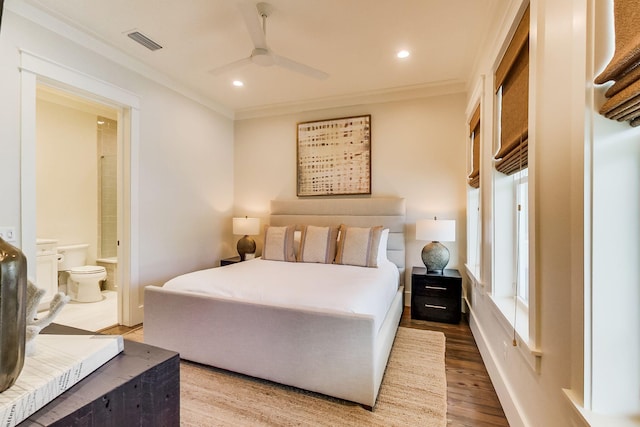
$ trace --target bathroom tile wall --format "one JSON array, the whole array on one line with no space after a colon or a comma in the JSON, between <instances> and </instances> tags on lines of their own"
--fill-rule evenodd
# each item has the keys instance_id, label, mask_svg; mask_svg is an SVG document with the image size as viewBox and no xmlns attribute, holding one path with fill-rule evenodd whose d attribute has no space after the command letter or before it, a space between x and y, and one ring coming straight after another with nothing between
<instances>
[{"instance_id":1,"label":"bathroom tile wall","mask_svg":"<svg viewBox=\"0 0 640 427\"><path fill-rule=\"evenodd\" d=\"M99 233L98 238L100 251L98 256L101 258L117 257L117 121L102 117L98 117L98 127L97 132L99 163L99 194L100 200L99 209Z\"/></svg>"}]
</instances>

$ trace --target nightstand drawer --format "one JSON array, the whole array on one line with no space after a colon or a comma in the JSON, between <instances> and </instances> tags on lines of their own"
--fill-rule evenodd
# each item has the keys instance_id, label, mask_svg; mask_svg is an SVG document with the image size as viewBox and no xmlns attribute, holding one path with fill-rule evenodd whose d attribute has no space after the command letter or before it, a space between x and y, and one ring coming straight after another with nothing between
<instances>
[{"instance_id":1,"label":"nightstand drawer","mask_svg":"<svg viewBox=\"0 0 640 427\"><path fill-rule=\"evenodd\" d=\"M460 314L460 305L455 303L453 300L445 298L428 297L420 296L414 296L412 299L412 317L425 320L443 322L455 323L459 322Z\"/></svg>"},{"instance_id":2,"label":"nightstand drawer","mask_svg":"<svg viewBox=\"0 0 640 427\"><path fill-rule=\"evenodd\" d=\"M430 280L430 278L417 276L419 277L413 277L412 292L416 295L439 297L448 297L453 298L458 295L458 289L456 281L438 280Z\"/></svg>"}]
</instances>

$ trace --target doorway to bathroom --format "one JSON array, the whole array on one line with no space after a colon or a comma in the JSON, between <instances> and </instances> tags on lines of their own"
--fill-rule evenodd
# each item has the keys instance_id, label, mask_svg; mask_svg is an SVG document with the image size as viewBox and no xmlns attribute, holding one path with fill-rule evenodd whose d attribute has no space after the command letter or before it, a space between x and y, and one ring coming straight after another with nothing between
<instances>
[{"instance_id":1,"label":"doorway to bathroom","mask_svg":"<svg viewBox=\"0 0 640 427\"><path fill-rule=\"evenodd\" d=\"M21 96L20 119L20 163L21 177L20 181L21 207L20 246L27 259L28 278L35 278L37 265L36 188L36 105L37 86L43 85L91 102L114 109L117 113L118 137L118 254L117 275L118 279L117 306L118 323L125 326L133 326L142 323L144 305L143 300L144 288L139 279L138 190L140 131L140 99L137 94L31 52L20 51L20 90Z\"/></svg>"},{"instance_id":2,"label":"doorway to bathroom","mask_svg":"<svg viewBox=\"0 0 640 427\"><path fill-rule=\"evenodd\" d=\"M54 88L39 84L36 91L36 275L36 286L48 290L39 309L47 311L50 298L59 290L73 298L56 318L56 323L96 331L118 324L118 191L118 111L112 107L84 99ZM55 259L55 268L51 264L52 253Z\"/></svg>"}]
</instances>

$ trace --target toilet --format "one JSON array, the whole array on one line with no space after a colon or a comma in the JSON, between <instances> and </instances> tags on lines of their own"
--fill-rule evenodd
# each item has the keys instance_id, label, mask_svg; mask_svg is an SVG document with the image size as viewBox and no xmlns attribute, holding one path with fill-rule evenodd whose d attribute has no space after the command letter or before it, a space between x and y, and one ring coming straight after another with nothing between
<instances>
[{"instance_id":1,"label":"toilet","mask_svg":"<svg viewBox=\"0 0 640 427\"><path fill-rule=\"evenodd\" d=\"M60 273L60 284L66 284L67 294L72 300L79 302L94 302L101 301L103 298L101 291L100 282L106 279L107 274L105 268L101 266L86 265L87 253L89 244L74 244L76 245L58 246L58 270Z\"/></svg>"}]
</instances>

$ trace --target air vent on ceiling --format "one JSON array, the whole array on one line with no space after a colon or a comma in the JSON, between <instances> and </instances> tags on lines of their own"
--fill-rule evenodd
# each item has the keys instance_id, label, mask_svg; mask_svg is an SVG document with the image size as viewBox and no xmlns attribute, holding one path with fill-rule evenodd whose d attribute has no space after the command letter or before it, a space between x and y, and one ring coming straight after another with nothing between
<instances>
[{"instance_id":1,"label":"air vent on ceiling","mask_svg":"<svg viewBox=\"0 0 640 427\"><path fill-rule=\"evenodd\" d=\"M153 51L158 50L163 47L157 43L138 31L134 31L127 34L127 36L147 48Z\"/></svg>"}]
</instances>

